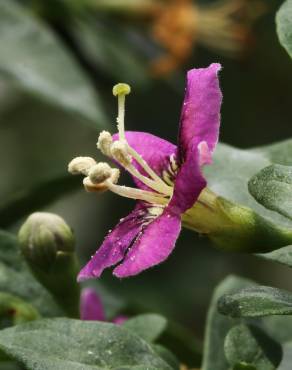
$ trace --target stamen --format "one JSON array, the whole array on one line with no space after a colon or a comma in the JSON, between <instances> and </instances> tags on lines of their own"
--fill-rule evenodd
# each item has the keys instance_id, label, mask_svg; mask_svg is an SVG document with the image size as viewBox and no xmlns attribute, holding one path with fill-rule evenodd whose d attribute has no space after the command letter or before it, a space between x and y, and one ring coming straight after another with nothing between
<instances>
[{"instance_id":1,"label":"stamen","mask_svg":"<svg viewBox=\"0 0 292 370\"><path fill-rule=\"evenodd\" d=\"M92 183L88 176L83 179L83 184L86 191L89 192L102 193L108 190L108 186L103 182L104 183L96 184Z\"/></svg>"},{"instance_id":2,"label":"stamen","mask_svg":"<svg viewBox=\"0 0 292 370\"><path fill-rule=\"evenodd\" d=\"M128 145L126 141L118 140L120 141L115 141L112 145L110 151L114 159L118 162L125 167L127 167L131 162L131 157L128 153Z\"/></svg>"},{"instance_id":3,"label":"stamen","mask_svg":"<svg viewBox=\"0 0 292 370\"><path fill-rule=\"evenodd\" d=\"M105 180L105 184L109 187L107 188L118 195L129 198L139 200L145 201L149 203L156 204L166 205L168 203L168 199L165 198L158 194L156 194L152 192L134 188L124 186L120 186L112 183L110 180Z\"/></svg>"},{"instance_id":4,"label":"stamen","mask_svg":"<svg viewBox=\"0 0 292 370\"><path fill-rule=\"evenodd\" d=\"M162 181L161 180L162 184L160 182L154 181L143 175L131 164L130 164L126 167L125 167L128 171L129 172L135 177L150 188L160 193L171 196L173 192L172 188L168 186Z\"/></svg>"},{"instance_id":5,"label":"stamen","mask_svg":"<svg viewBox=\"0 0 292 370\"><path fill-rule=\"evenodd\" d=\"M99 184L111 177L112 173L112 169L107 163L101 162L97 164L91 167L91 168L89 171L88 175L92 183L97 184Z\"/></svg>"},{"instance_id":6,"label":"stamen","mask_svg":"<svg viewBox=\"0 0 292 370\"><path fill-rule=\"evenodd\" d=\"M111 156L111 146L113 142L113 141L112 137L110 133L106 131L102 131L99 136L97 144L97 148L105 155L107 156Z\"/></svg>"},{"instance_id":7,"label":"stamen","mask_svg":"<svg viewBox=\"0 0 292 370\"><path fill-rule=\"evenodd\" d=\"M117 185L113 182L114 178L108 179L101 183L97 184L93 183L89 177L85 177L83 181L84 186L87 191L94 192L101 192L109 190L118 195L128 198L137 200L141 200L146 202L158 205L166 205L169 200L160 195L152 192L134 188L123 186Z\"/></svg>"},{"instance_id":8,"label":"stamen","mask_svg":"<svg viewBox=\"0 0 292 370\"><path fill-rule=\"evenodd\" d=\"M137 161L148 175L153 178L153 180L157 182L163 188L163 192L167 194L172 194L173 189L164 182L151 168L147 163L134 149L129 146L128 147L128 151L131 156Z\"/></svg>"},{"instance_id":9,"label":"stamen","mask_svg":"<svg viewBox=\"0 0 292 370\"><path fill-rule=\"evenodd\" d=\"M118 111L117 124L119 135L119 139L121 140L125 140L124 118L125 116L125 96L129 94L131 91L131 89L129 85L124 83L119 83L113 87L113 94L114 96L118 96Z\"/></svg>"},{"instance_id":10,"label":"stamen","mask_svg":"<svg viewBox=\"0 0 292 370\"><path fill-rule=\"evenodd\" d=\"M93 158L89 157L75 157L68 165L68 170L71 174L76 175L82 174L87 175L91 167L95 165L97 163L96 162Z\"/></svg>"},{"instance_id":11,"label":"stamen","mask_svg":"<svg viewBox=\"0 0 292 370\"><path fill-rule=\"evenodd\" d=\"M90 178L89 176L83 179L83 184L85 188L86 191L91 192L96 192L100 193L109 190L109 189L108 185L106 181L98 183L94 183ZM111 169L111 174L110 178L106 179L109 181L113 184L115 184L117 183L119 178L120 172L118 169L112 168Z\"/></svg>"}]
</instances>

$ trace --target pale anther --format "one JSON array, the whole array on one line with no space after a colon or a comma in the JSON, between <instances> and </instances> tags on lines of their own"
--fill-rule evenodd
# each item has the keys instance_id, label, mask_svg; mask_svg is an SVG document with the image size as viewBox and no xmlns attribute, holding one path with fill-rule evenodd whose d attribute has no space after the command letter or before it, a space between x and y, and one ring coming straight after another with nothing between
<instances>
[{"instance_id":1,"label":"pale anther","mask_svg":"<svg viewBox=\"0 0 292 370\"><path fill-rule=\"evenodd\" d=\"M125 142L120 140L114 142L111 147L111 154L114 159L118 162L125 167L127 167L131 162L131 157L128 153L128 144Z\"/></svg>"},{"instance_id":2,"label":"pale anther","mask_svg":"<svg viewBox=\"0 0 292 370\"><path fill-rule=\"evenodd\" d=\"M92 183L97 184L99 184L110 178L112 174L112 169L107 163L101 162L93 166L89 171L88 175Z\"/></svg>"},{"instance_id":3,"label":"pale anther","mask_svg":"<svg viewBox=\"0 0 292 370\"><path fill-rule=\"evenodd\" d=\"M110 153L110 149L113 141L112 137L110 133L106 131L102 131L99 136L97 144L97 148L105 155L108 156L112 155Z\"/></svg>"},{"instance_id":4,"label":"pale anther","mask_svg":"<svg viewBox=\"0 0 292 370\"><path fill-rule=\"evenodd\" d=\"M116 168L113 168L112 171L111 175L110 180L113 184L116 184L118 182L120 175L120 170Z\"/></svg>"},{"instance_id":5,"label":"pale anther","mask_svg":"<svg viewBox=\"0 0 292 370\"><path fill-rule=\"evenodd\" d=\"M96 164L96 162L93 158L89 157L75 157L68 165L68 170L71 174L76 175L81 174L88 175L90 168Z\"/></svg>"}]
</instances>

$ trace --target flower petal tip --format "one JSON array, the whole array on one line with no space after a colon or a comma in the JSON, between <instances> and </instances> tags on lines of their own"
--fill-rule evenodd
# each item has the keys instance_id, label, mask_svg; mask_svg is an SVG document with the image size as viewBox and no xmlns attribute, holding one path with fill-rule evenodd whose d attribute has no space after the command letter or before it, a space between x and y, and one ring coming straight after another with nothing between
<instances>
[{"instance_id":1,"label":"flower petal tip","mask_svg":"<svg viewBox=\"0 0 292 370\"><path fill-rule=\"evenodd\" d=\"M100 277L96 275L95 276L94 271L89 271L91 272L86 271L86 265L79 273L77 277L77 282L79 282L79 283L92 279Z\"/></svg>"}]
</instances>

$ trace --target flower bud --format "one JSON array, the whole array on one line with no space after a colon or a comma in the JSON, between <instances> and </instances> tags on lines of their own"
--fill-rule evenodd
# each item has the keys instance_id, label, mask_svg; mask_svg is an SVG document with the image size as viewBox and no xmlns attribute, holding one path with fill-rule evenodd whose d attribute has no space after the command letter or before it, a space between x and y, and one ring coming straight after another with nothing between
<instances>
[{"instance_id":1,"label":"flower bud","mask_svg":"<svg viewBox=\"0 0 292 370\"><path fill-rule=\"evenodd\" d=\"M57 215L50 213L37 212L28 217L28 218L19 231L19 240L22 252L29 263L36 264L43 269L49 269L56 259L59 253L63 253L74 252L74 237L72 231L62 218Z\"/></svg>"},{"instance_id":2,"label":"flower bud","mask_svg":"<svg viewBox=\"0 0 292 370\"><path fill-rule=\"evenodd\" d=\"M76 278L79 268L74 246L74 237L70 228L61 217L50 213L37 212L28 217L19 232L18 237L22 253L35 277L49 290L59 304L68 315L72 317L78 317L79 313L79 299L80 289L77 283Z\"/></svg>"},{"instance_id":3,"label":"flower bud","mask_svg":"<svg viewBox=\"0 0 292 370\"><path fill-rule=\"evenodd\" d=\"M70 173L74 175L83 174L87 176L90 169L90 168L96 164L96 162L93 158L89 157L76 157L70 162L68 166L68 170Z\"/></svg>"}]
</instances>

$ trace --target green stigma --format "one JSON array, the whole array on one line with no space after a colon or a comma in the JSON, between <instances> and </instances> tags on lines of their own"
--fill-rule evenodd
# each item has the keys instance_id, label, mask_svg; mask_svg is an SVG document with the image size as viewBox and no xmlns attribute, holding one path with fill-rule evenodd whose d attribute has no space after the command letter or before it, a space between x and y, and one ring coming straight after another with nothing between
<instances>
[{"instance_id":1,"label":"green stigma","mask_svg":"<svg viewBox=\"0 0 292 370\"><path fill-rule=\"evenodd\" d=\"M127 95L131 92L131 88L128 84L124 83L119 83L114 86L112 91L114 96Z\"/></svg>"}]
</instances>

